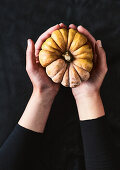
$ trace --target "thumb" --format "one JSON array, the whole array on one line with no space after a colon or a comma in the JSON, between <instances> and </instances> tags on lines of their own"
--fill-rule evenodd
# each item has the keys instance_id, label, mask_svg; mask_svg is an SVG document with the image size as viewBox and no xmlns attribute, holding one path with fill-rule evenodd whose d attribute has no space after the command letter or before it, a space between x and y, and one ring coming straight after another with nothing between
<instances>
[{"instance_id":1,"label":"thumb","mask_svg":"<svg viewBox=\"0 0 120 170\"><path fill-rule=\"evenodd\" d=\"M26 69L28 70L32 70L35 64L36 64L35 55L35 47L34 42L30 39L28 39L27 42L28 43L26 53Z\"/></svg>"},{"instance_id":2,"label":"thumb","mask_svg":"<svg viewBox=\"0 0 120 170\"><path fill-rule=\"evenodd\" d=\"M107 72L108 69L107 64L106 58L106 54L102 46L102 44L100 40L97 40L96 46L97 60L99 67L98 67L100 72Z\"/></svg>"}]
</instances>

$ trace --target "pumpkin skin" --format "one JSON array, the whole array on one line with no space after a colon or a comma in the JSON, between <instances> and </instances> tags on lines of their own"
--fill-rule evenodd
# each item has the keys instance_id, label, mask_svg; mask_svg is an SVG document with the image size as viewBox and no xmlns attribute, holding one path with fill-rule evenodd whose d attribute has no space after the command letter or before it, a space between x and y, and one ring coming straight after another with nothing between
<instances>
[{"instance_id":1,"label":"pumpkin skin","mask_svg":"<svg viewBox=\"0 0 120 170\"><path fill-rule=\"evenodd\" d=\"M57 83L61 83L63 86L68 87L72 87L70 88L77 87L82 81L86 81L90 78L90 73L93 67L93 52L92 47L90 43L87 39L87 37L76 30L74 29L70 29L62 28L52 32L51 36L47 39L45 41L42 45L41 49L39 53L39 60L41 65L46 68L46 72L49 77L51 78L53 82Z\"/></svg>"}]
</instances>

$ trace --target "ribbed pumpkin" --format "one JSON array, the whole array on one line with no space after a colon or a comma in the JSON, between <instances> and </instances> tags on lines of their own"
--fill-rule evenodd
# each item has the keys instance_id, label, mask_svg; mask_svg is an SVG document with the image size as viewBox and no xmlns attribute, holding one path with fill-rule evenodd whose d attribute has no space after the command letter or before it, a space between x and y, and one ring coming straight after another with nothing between
<instances>
[{"instance_id":1,"label":"ribbed pumpkin","mask_svg":"<svg viewBox=\"0 0 120 170\"><path fill-rule=\"evenodd\" d=\"M93 64L92 59L93 61L93 51L89 41L88 41L86 36L74 29L68 29L62 28L52 32L51 36L47 39L45 41L42 45L41 49L39 53L39 60L41 65L46 68L46 72L49 77L56 83L61 83L63 86L72 88L78 86L82 81L86 81L89 79L90 75L90 71L92 70Z\"/></svg>"}]
</instances>

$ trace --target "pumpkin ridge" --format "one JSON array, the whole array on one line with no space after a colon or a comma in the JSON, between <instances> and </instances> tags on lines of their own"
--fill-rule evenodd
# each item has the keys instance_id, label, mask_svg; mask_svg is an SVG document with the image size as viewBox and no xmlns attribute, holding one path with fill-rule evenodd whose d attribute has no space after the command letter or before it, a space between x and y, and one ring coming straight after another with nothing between
<instances>
[{"instance_id":1,"label":"pumpkin ridge","mask_svg":"<svg viewBox=\"0 0 120 170\"><path fill-rule=\"evenodd\" d=\"M49 45L48 46L52 48L58 52L62 54L62 52ZM47 51L53 53L54 53L54 52L47 50L42 49L42 50ZM56 55L58 56L57 53Z\"/></svg>"},{"instance_id":2,"label":"pumpkin ridge","mask_svg":"<svg viewBox=\"0 0 120 170\"><path fill-rule=\"evenodd\" d=\"M78 72L74 66L76 64L73 64L74 69L75 69L79 76L81 81L82 81L82 79ZM82 69L81 66L80 68ZM83 68L83 70L84 70L84 69Z\"/></svg>"},{"instance_id":3,"label":"pumpkin ridge","mask_svg":"<svg viewBox=\"0 0 120 170\"><path fill-rule=\"evenodd\" d=\"M75 38L76 34L80 35L82 37L83 36L86 40L86 42L78 48L74 50L71 50L71 52L73 52L77 50L81 47L86 44L88 40L86 36L82 33L81 33L78 31L77 31L73 39L72 43L76 42L75 41ZM72 45L71 43L70 47L71 49L71 45ZM75 45L75 44L74 43L74 45Z\"/></svg>"},{"instance_id":4,"label":"pumpkin ridge","mask_svg":"<svg viewBox=\"0 0 120 170\"><path fill-rule=\"evenodd\" d=\"M81 68L82 69L84 69L83 70L88 72L88 71L83 68L80 66L79 66L74 63L72 64L74 65ZM89 73L90 73L91 72L89 72Z\"/></svg>"},{"instance_id":5,"label":"pumpkin ridge","mask_svg":"<svg viewBox=\"0 0 120 170\"><path fill-rule=\"evenodd\" d=\"M73 53L73 56L81 55L85 53L90 53L88 52L83 52L83 53L75 55ZM91 52L92 52L92 51L91 50Z\"/></svg>"},{"instance_id":6,"label":"pumpkin ridge","mask_svg":"<svg viewBox=\"0 0 120 170\"><path fill-rule=\"evenodd\" d=\"M55 53L48 50L44 50L45 51L55 54L57 56L59 57L60 56L54 53ZM43 50L43 49L42 49Z\"/></svg>"},{"instance_id":7,"label":"pumpkin ridge","mask_svg":"<svg viewBox=\"0 0 120 170\"><path fill-rule=\"evenodd\" d=\"M65 52L67 48L67 43L65 41L64 37L61 31L60 30L62 29L66 29L67 31L67 41L68 43L68 29L64 28L62 28L58 31L60 31L60 32L62 35L64 41L65 47Z\"/></svg>"},{"instance_id":8,"label":"pumpkin ridge","mask_svg":"<svg viewBox=\"0 0 120 170\"><path fill-rule=\"evenodd\" d=\"M61 84L66 87L69 87L69 63L67 63L66 69L62 78ZM65 80L66 86L63 82L63 79L65 75L66 71L68 71L68 79L67 84Z\"/></svg>"},{"instance_id":9,"label":"pumpkin ridge","mask_svg":"<svg viewBox=\"0 0 120 170\"><path fill-rule=\"evenodd\" d=\"M83 52L82 54L74 55L73 54L75 60L76 59L85 59L91 61L92 61L93 57L92 55L91 59L89 58L88 59L87 56L89 57L89 55L91 55L91 54L87 52ZM85 57L81 57L83 55L86 54L86 56ZM77 57L78 55L79 57Z\"/></svg>"},{"instance_id":10,"label":"pumpkin ridge","mask_svg":"<svg viewBox=\"0 0 120 170\"><path fill-rule=\"evenodd\" d=\"M68 71L69 83L69 88L70 86L70 75L69 71L70 67L70 63L68 66L69 67Z\"/></svg>"},{"instance_id":11,"label":"pumpkin ridge","mask_svg":"<svg viewBox=\"0 0 120 170\"><path fill-rule=\"evenodd\" d=\"M69 81L68 82L70 88L70 79L69 72L70 64L69 62L68 69L68 73Z\"/></svg>"},{"instance_id":12,"label":"pumpkin ridge","mask_svg":"<svg viewBox=\"0 0 120 170\"><path fill-rule=\"evenodd\" d=\"M89 77L85 80L86 79L82 79L82 78L79 73L78 73L82 82L88 80L90 76L90 72L89 72L86 70L74 64L73 65L73 66L77 72L78 72L76 68L77 67L82 69L84 71L88 73L89 75ZM76 66L76 67L75 67L75 66Z\"/></svg>"},{"instance_id":13,"label":"pumpkin ridge","mask_svg":"<svg viewBox=\"0 0 120 170\"><path fill-rule=\"evenodd\" d=\"M58 58L56 59L49 64L46 66L48 66L53 62L59 59L60 59L62 58ZM46 70L46 67L45 68Z\"/></svg>"},{"instance_id":14,"label":"pumpkin ridge","mask_svg":"<svg viewBox=\"0 0 120 170\"><path fill-rule=\"evenodd\" d=\"M66 51L69 51L69 49L67 49L68 44L68 40L69 30L67 29L68 32L67 37L66 49Z\"/></svg>"},{"instance_id":15,"label":"pumpkin ridge","mask_svg":"<svg viewBox=\"0 0 120 170\"><path fill-rule=\"evenodd\" d=\"M83 52L83 53L75 55L73 56L83 55L81 54L87 53L91 53L89 52Z\"/></svg>"},{"instance_id":16,"label":"pumpkin ridge","mask_svg":"<svg viewBox=\"0 0 120 170\"><path fill-rule=\"evenodd\" d=\"M55 42L57 45L61 50L63 52L62 48L58 45L56 41L52 38ZM61 32L60 32L58 28L59 33L60 33L63 40L64 42L64 39ZM64 44L65 46L65 41ZM55 31L56 31L56 30L55 29ZM53 30L53 32L54 32L54 31Z\"/></svg>"},{"instance_id":17,"label":"pumpkin ridge","mask_svg":"<svg viewBox=\"0 0 120 170\"><path fill-rule=\"evenodd\" d=\"M91 60L87 59L81 59L84 60L88 61L89 64L86 65L89 65L90 63L91 66L89 70L90 73L93 67L93 62ZM88 66L87 68L89 68Z\"/></svg>"},{"instance_id":18,"label":"pumpkin ridge","mask_svg":"<svg viewBox=\"0 0 120 170\"><path fill-rule=\"evenodd\" d=\"M70 43L68 51L71 51L69 50L72 43L77 32L76 32L71 43ZM69 33L68 31L68 35L69 37ZM77 31L76 28L75 30ZM68 43L67 44L68 46Z\"/></svg>"},{"instance_id":19,"label":"pumpkin ridge","mask_svg":"<svg viewBox=\"0 0 120 170\"><path fill-rule=\"evenodd\" d=\"M90 61L88 62L92 62L92 60L88 59L85 58L85 60ZM82 59L82 58L81 57L81 59ZM83 59L84 59L84 58L83 57Z\"/></svg>"},{"instance_id":20,"label":"pumpkin ridge","mask_svg":"<svg viewBox=\"0 0 120 170\"><path fill-rule=\"evenodd\" d=\"M58 83L61 83L65 72L67 67L67 64L65 63L62 69L56 73L52 78L51 76L52 79L58 75L56 74L59 74L64 68L65 67L66 67L63 73L61 74L63 74L62 77L61 81Z\"/></svg>"},{"instance_id":21,"label":"pumpkin ridge","mask_svg":"<svg viewBox=\"0 0 120 170\"><path fill-rule=\"evenodd\" d=\"M64 43L65 46L65 44L64 38L60 30L59 31L63 39ZM66 49L65 48L65 50L66 50Z\"/></svg>"},{"instance_id":22,"label":"pumpkin ridge","mask_svg":"<svg viewBox=\"0 0 120 170\"><path fill-rule=\"evenodd\" d=\"M70 80L71 82L70 75L69 73L69 81L70 79L69 84L69 86L72 88L79 86L81 84L81 80L78 73L74 67L72 62L71 64L70 62L71 65L74 69L76 73L80 80L79 84L75 84L74 86L70 86Z\"/></svg>"},{"instance_id":23,"label":"pumpkin ridge","mask_svg":"<svg viewBox=\"0 0 120 170\"><path fill-rule=\"evenodd\" d=\"M58 73L62 70L59 70L54 76L51 76L51 78L52 78L57 75L57 73ZM66 63L64 60L64 63L63 68L66 64ZM60 59L62 58L59 58L53 61L53 62L59 59ZM52 64L51 62L50 64ZM63 60L64 59L62 59L62 60ZM49 66L49 65L48 64L48 66Z\"/></svg>"},{"instance_id":24,"label":"pumpkin ridge","mask_svg":"<svg viewBox=\"0 0 120 170\"><path fill-rule=\"evenodd\" d=\"M58 47L58 49L54 48L55 49L61 52L62 52L61 49L57 44L51 36L45 40L42 45L45 43L47 45L53 48L53 46L49 45L49 43L47 41L49 38L52 39L52 41L54 42L57 47ZM42 46L41 46L42 47ZM59 50L58 50L59 49Z\"/></svg>"},{"instance_id":25,"label":"pumpkin ridge","mask_svg":"<svg viewBox=\"0 0 120 170\"><path fill-rule=\"evenodd\" d=\"M55 54L54 52L51 52L46 50L40 50L40 52L39 52L39 60L41 65L42 65L43 67L45 67L53 62L54 61L57 59L61 58ZM49 55L49 53L53 54L54 57L52 59L49 60L49 59L48 60L46 59L47 62L47 65L45 64L44 60L45 60L46 57L46 55ZM47 54L45 55L44 53L47 52ZM41 56L41 53L42 53L42 56ZM45 56L43 57L43 55ZM48 63L50 63L48 64ZM48 57L47 57L48 58ZM44 58L44 59L43 58ZM49 62L48 61L49 61Z\"/></svg>"},{"instance_id":26,"label":"pumpkin ridge","mask_svg":"<svg viewBox=\"0 0 120 170\"><path fill-rule=\"evenodd\" d=\"M90 45L88 43L87 41L85 44L84 44L76 50L70 53L74 53L76 51L80 48L86 45ZM93 49L89 46L90 48L87 49ZM76 56L75 54L74 56Z\"/></svg>"},{"instance_id":27,"label":"pumpkin ridge","mask_svg":"<svg viewBox=\"0 0 120 170\"><path fill-rule=\"evenodd\" d=\"M54 48L55 50L57 50L62 53L61 49L58 45L51 36L52 39L58 47L60 50ZM50 46L50 45L49 44L49 46ZM51 47L53 48L52 46Z\"/></svg>"},{"instance_id":28,"label":"pumpkin ridge","mask_svg":"<svg viewBox=\"0 0 120 170\"><path fill-rule=\"evenodd\" d=\"M69 72L69 68L70 64L69 62L67 66L68 72L68 85L70 88L70 83Z\"/></svg>"}]
</instances>

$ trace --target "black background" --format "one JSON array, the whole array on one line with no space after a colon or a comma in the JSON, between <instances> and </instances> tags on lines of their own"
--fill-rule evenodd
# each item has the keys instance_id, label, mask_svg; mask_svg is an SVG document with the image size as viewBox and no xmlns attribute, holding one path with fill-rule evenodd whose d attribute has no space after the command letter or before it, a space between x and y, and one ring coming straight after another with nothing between
<instances>
[{"instance_id":1,"label":"black background","mask_svg":"<svg viewBox=\"0 0 120 170\"><path fill-rule=\"evenodd\" d=\"M101 95L110 127L111 135L116 147L116 155L120 150L120 1L102 0L97 1L95 0L53 0L40 0L5 0L0 2L0 146L2 144L13 129L23 112L32 92L32 86L25 69L25 52L27 44L27 39L30 38L35 42L39 36L41 34L47 29L52 26L63 22L67 25L73 23L77 25L82 25L90 31L96 39L101 39L103 45L106 51L108 67L108 72L101 89ZM54 102L46 128L45 133L45 140L43 148L44 152L44 156L51 166L58 169L65 169L62 167L69 166L67 161L78 155L82 155L82 152L80 138L80 130L76 105L70 89L62 86Z\"/></svg>"}]
</instances>

